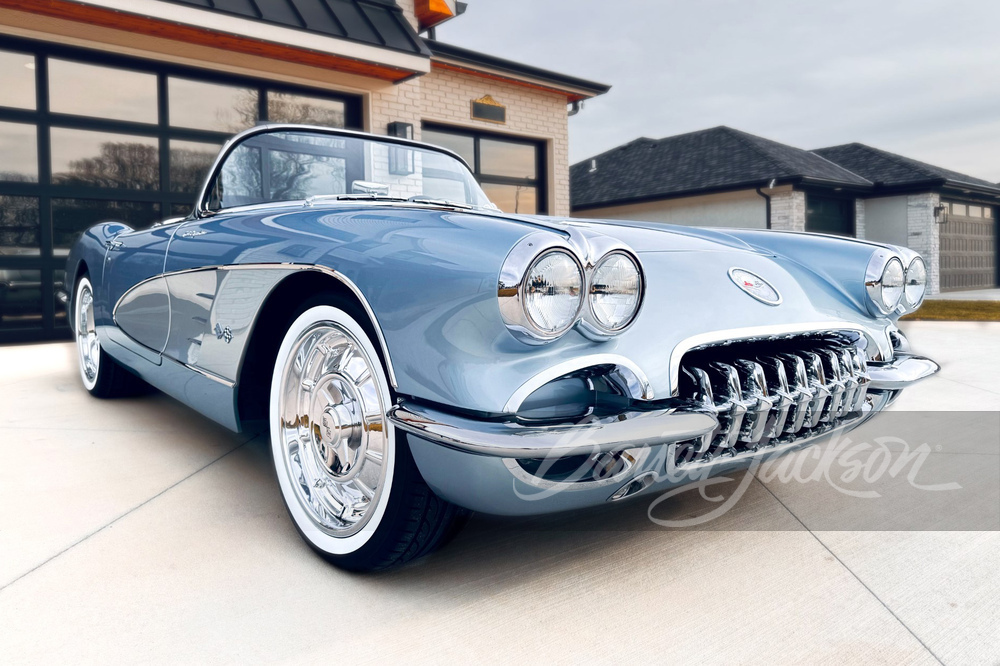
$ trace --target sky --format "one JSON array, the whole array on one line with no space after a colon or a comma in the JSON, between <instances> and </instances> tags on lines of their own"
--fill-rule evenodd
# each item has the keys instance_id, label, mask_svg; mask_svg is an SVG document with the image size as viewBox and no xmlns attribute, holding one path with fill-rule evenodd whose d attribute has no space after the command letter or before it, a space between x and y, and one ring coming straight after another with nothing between
<instances>
[{"instance_id":1,"label":"sky","mask_svg":"<svg viewBox=\"0 0 1000 666\"><path fill-rule=\"evenodd\" d=\"M614 86L608 94L586 102L583 111L570 119L571 164L643 136L658 138L721 125L725 125L808 150L856 141L995 182L1000 181L1000 3L995 0L885 0L821 2L814 0L468 0L468 12L437 29L441 41Z\"/></svg>"}]
</instances>

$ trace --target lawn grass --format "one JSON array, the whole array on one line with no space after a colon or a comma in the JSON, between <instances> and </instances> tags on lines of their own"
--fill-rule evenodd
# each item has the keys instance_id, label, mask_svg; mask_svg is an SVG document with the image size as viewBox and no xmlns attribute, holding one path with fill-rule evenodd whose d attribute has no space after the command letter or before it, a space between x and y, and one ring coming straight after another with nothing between
<instances>
[{"instance_id":1,"label":"lawn grass","mask_svg":"<svg viewBox=\"0 0 1000 666\"><path fill-rule=\"evenodd\" d=\"M950 300L927 300L915 313L902 317L903 320L921 321L1000 321L1000 301L972 301Z\"/></svg>"}]
</instances>

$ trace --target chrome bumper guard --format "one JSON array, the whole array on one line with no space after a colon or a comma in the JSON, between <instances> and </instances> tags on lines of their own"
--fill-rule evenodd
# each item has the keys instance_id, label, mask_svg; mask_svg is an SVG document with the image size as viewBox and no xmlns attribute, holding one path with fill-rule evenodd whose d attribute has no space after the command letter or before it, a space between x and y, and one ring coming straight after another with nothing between
<instances>
[{"instance_id":1,"label":"chrome bumper guard","mask_svg":"<svg viewBox=\"0 0 1000 666\"><path fill-rule=\"evenodd\" d=\"M394 426L445 447L477 455L505 458L532 459L584 455L693 440L713 433L720 425L716 410L701 401L681 398L659 401L656 409L634 410L611 416L590 416L574 422L541 425L519 420L483 420L456 414L414 402L402 401L388 412ZM886 363L870 362L867 367L870 380L867 390L875 392L898 391L937 372L941 368L933 361L923 357L899 354L893 361Z\"/></svg>"}]
</instances>

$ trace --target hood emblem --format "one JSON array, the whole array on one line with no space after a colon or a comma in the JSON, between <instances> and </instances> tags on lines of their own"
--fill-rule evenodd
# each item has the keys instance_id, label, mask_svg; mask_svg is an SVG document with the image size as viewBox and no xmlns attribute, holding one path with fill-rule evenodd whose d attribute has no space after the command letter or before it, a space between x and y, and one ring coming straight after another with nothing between
<instances>
[{"instance_id":1,"label":"hood emblem","mask_svg":"<svg viewBox=\"0 0 1000 666\"><path fill-rule=\"evenodd\" d=\"M772 285L758 275L744 269L733 267L728 272L730 278L737 286L749 295L759 301L768 305L775 306L779 305L782 301L782 297Z\"/></svg>"}]
</instances>

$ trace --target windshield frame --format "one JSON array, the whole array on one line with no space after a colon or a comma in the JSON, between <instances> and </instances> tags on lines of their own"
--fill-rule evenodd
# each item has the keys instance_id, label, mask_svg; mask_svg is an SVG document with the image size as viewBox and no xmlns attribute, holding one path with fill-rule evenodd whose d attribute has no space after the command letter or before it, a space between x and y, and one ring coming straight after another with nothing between
<instances>
[{"instance_id":1,"label":"windshield frame","mask_svg":"<svg viewBox=\"0 0 1000 666\"><path fill-rule=\"evenodd\" d=\"M211 186L219 175L223 165L231 153L246 140L259 134L285 132L300 132L317 133L383 143L407 146L413 148L441 153L458 161L468 172L473 181L476 181L473 170L462 156L446 148L409 139L352 130L302 124L282 123L264 123L240 132L226 142L217 156L200 190L192 215L197 219L210 217L225 211L275 205L275 204L292 205L298 201L269 201L260 203L217 210L210 209ZM373 203L384 203L374 199ZM356 204L357 200L350 202Z\"/></svg>"}]
</instances>

